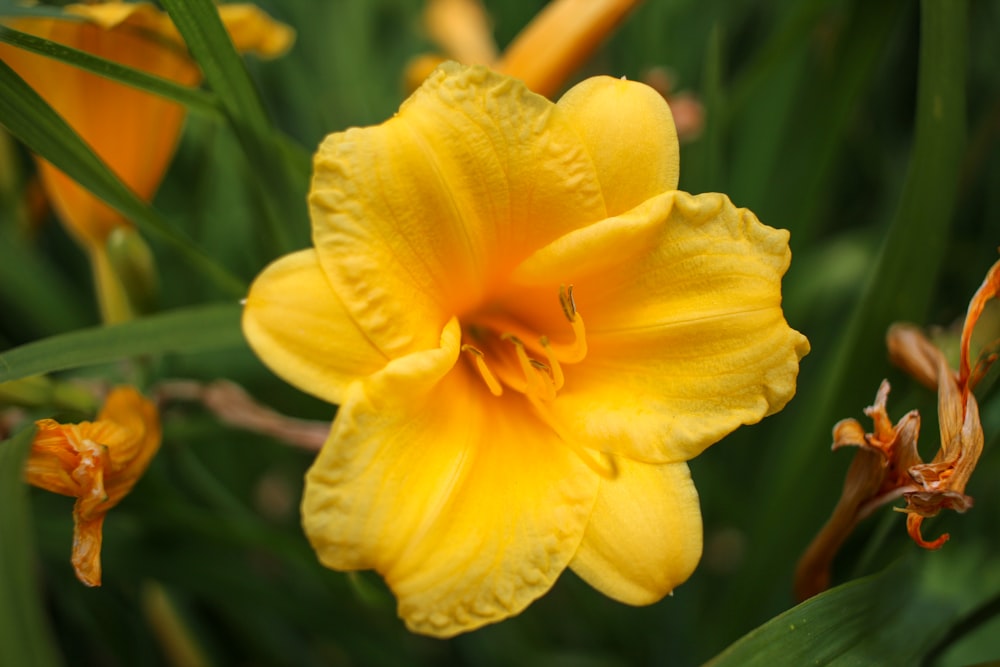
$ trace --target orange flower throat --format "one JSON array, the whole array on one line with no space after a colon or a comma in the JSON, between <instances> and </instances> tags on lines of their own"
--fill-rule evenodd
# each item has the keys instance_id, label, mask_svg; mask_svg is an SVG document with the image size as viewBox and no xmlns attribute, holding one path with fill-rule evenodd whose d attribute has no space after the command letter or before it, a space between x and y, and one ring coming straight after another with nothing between
<instances>
[{"instance_id":1,"label":"orange flower throat","mask_svg":"<svg viewBox=\"0 0 1000 667\"><path fill-rule=\"evenodd\" d=\"M562 365L580 363L587 355L586 332L582 317L578 314L573 297L573 287L560 287L559 300L562 310L572 329L573 339L569 344L553 344L547 335L537 333L512 318L506 313L480 312L472 316L469 324L463 326L462 351L466 353L492 394L498 397L502 395L504 386L525 395L535 407L541 409L543 404L553 401L565 382Z\"/></svg>"},{"instance_id":2,"label":"orange flower throat","mask_svg":"<svg viewBox=\"0 0 1000 667\"><path fill-rule=\"evenodd\" d=\"M571 328L573 338L567 343L553 343L547 335L538 333L511 316L507 310L489 310L476 312L463 327L461 348L493 396L500 397L506 387L525 396L539 418L558 435L561 440L574 451L587 466L606 479L614 479L618 473L614 460L604 452L594 452L583 447L560 422L549 407L565 384L564 366L582 362L587 355L586 329L573 298L573 287L560 286L559 301L563 313Z\"/></svg>"}]
</instances>

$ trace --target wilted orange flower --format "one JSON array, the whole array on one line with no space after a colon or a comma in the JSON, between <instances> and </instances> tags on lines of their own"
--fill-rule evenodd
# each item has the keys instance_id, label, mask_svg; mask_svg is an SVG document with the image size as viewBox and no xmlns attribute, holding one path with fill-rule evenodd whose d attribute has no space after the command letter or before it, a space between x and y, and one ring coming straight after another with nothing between
<instances>
[{"instance_id":1,"label":"wilted orange flower","mask_svg":"<svg viewBox=\"0 0 1000 667\"><path fill-rule=\"evenodd\" d=\"M430 37L441 46L449 57L467 65L486 65L500 72L522 80L534 92L550 97L558 92L570 75L590 57L601 43L639 2L639 0L552 0L500 55L493 39L489 18L479 0L429 0L425 13L425 23ZM414 90L444 59L440 56L426 55L413 60L406 74L408 89Z\"/></svg>"},{"instance_id":2,"label":"wilted orange flower","mask_svg":"<svg viewBox=\"0 0 1000 667\"><path fill-rule=\"evenodd\" d=\"M804 600L829 586L829 569L838 549L857 524L879 507L902 497L907 505L897 510L907 513L907 532L917 544L928 549L939 549L950 537L946 533L929 542L922 537L921 528L923 519L936 516L943 508L963 512L972 507L972 499L965 494L965 488L983 449L984 437L977 403L972 391L997 357L995 341L971 364L970 347L973 330L987 301L995 297L1000 289L1000 265L1000 261L992 267L970 303L961 335L959 369L957 373L951 369L943 352L926 338L920 328L906 324L893 325L886 336L891 360L924 385L937 391L940 435L940 447L932 462L924 463L917 449L921 417L915 409L893 424L885 408L890 388L888 381L882 382L873 405L864 411L873 421L873 431L868 434L857 420L845 419L835 425L833 449L849 445L859 448L847 475L842 495L831 517L801 559L796 574L796 596Z\"/></svg>"},{"instance_id":3,"label":"wilted orange flower","mask_svg":"<svg viewBox=\"0 0 1000 667\"><path fill-rule=\"evenodd\" d=\"M144 199L150 200L159 186L177 143L186 109L178 103L49 58L0 43L0 58L18 73L70 124L122 181ZM201 74L168 16L148 3L114 2L65 6L64 17L32 17L4 20L9 27L102 57L192 87L200 82ZM108 237L117 229L132 229L124 217L45 160L38 159L40 178L61 220L90 253L105 320L125 320L131 309L106 252ZM218 10L237 48L272 57L286 50L295 36L290 28L275 22L253 5L223 5Z\"/></svg>"},{"instance_id":4,"label":"wilted orange flower","mask_svg":"<svg viewBox=\"0 0 1000 667\"><path fill-rule=\"evenodd\" d=\"M132 387L122 386L111 391L96 421L73 424L61 424L51 419L37 420L37 430L26 466L26 478L29 483L49 491L77 498L74 508L74 534L72 560L78 578L89 586L98 586L101 582L100 552L104 517L132 488L145 471L160 445L161 430L157 407Z\"/></svg>"}]
</instances>

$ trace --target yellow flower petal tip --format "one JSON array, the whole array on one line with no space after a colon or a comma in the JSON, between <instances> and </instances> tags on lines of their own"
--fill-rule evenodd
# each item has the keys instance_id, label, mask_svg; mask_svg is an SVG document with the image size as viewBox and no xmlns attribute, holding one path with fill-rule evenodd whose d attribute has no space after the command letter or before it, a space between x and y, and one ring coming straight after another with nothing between
<instances>
[{"instance_id":1,"label":"yellow flower petal tip","mask_svg":"<svg viewBox=\"0 0 1000 667\"><path fill-rule=\"evenodd\" d=\"M676 188L676 139L663 98L640 85L604 78L583 82L556 105L529 91L523 83L483 68L444 63L392 118L380 125L327 136L315 158L310 204L315 248L281 258L256 277L243 314L243 331L258 356L285 380L340 406L328 440L308 474L302 508L304 528L322 563L337 570L375 569L397 595L400 614L412 631L448 637L515 615L548 590L567 566L610 597L632 604L654 603L688 578L701 556L699 500L685 462L739 426L781 409L794 393L799 359L809 350L806 339L786 324L781 308L780 281L790 261L787 232L769 228L721 194L689 195Z\"/></svg>"},{"instance_id":2,"label":"yellow flower petal tip","mask_svg":"<svg viewBox=\"0 0 1000 667\"><path fill-rule=\"evenodd\" d=\"M255 4L222 4L218 8L221 19L237 50L264 58L275 58L287 52L294 44L296 33L290 26L274 20Z\"/></svg>"},{"instance_id":3,"label":"yellow flower petal tip","mask_svg":"<svg viewBox=\"0 0 1000 667\"><path fill-rule=\"evenodd\" d=\"M288 25L275 21L256 5L240 3L219 5L218 9L221 19L237 50L268 58L280 56L289 49L295 40L295 31ZM65 13L81 17L107 31L120 30L145 30L158 39L167 39L182 47L184 43L168 15L147 2L125 2L111 1L92 4L71 4L64 8Z\"/></svg>"},{"instance_id":4,"label":"yellow flower petal tip","mask_svg":"<svg viewBox=\"0 0 1000 667\"><path fill-rule=\"evenodd\" d=\"M570 89L558 101L559 110L567 115L586 145L603 179L601 184L609 214L614 215L625 212L653 196L677 188L679 173L679 143L670 108L661 95L647 85L631 81L603 76L588 79ZM620 145L631 145L633 153L630 160L642 165L649 173L645 179L632 179L635 169L622 159ZM635 141L640 136L646 137L644 141Z\"/></svg>"},{"instance_id":5,"label":"yellow flower petal tip","mask_svg":"<svg viewBox=\"0 0 1000 667\"><path fill-rule=\"evenodd\" d=\"M25 474L29 483L43 489L77 498L73 513L75 522L72 561L78 578L88 586L99 586L101 582L100 552L104 517L133 487L142 476L159 447L161 439L161 429L156 406L130 386L122 386L111 391L95 421L72 424L62 424L50 419L36 421L37 430L27 462Z\"/></svg>"}]
</instances>

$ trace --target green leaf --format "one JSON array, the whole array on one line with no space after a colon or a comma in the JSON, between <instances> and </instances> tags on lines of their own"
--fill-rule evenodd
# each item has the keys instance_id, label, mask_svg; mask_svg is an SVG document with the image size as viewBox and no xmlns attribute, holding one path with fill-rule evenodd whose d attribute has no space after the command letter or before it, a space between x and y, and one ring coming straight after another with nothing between
<instances>
[{"instance_id":1,"label":"green leaf","mask_svg":"<svg viewBox=\"0 0 1000 667\"><path fill-rule=\"evenodd\" d=\"M802 545L793 537L818 529L824 513L833 508L836 491L824 484L801 484L830 466L830 429L840 418L861 416L861 408L873 399L880 381L889 371L884 336L890 324L899 321L924 322L946 250L964 147L966 18L967 4L960 0L922 0L921 35L915 139L907 177L898 206L861 297L840 335L837 347L815 362L823 364L818 373L822 380L795 408L797 421L784 431L790 446L775 448L760 466L765 471L755 492L760 499L752 532L756 542L769 548L757 550L748 565L747 581L764 584L763 572L790 571ZM745 586L734 606L747 609L765 592L753 584ZM797 510L787 511L793 501ZM775 523L774 516L785 518Z\"/></svg>"},{"instance_id":2,"label":"green leaf","mask_svg":"<svg viewBox=\"0 0 1000 667\"><path fill-rule=\"evenodd\" d=\"M5 42L13 46L54 59L96 74L177 102L191 109L217 115L220 111L218 99L209 92L178 84L168 79L150 74L80 50L0 25L0 42Z\"/></svg>"},{"instance_id":3,"label":"green leaf","mask_svg":"<svg viewBox=\"0 0 1000 667\"><path fill-rule=\"evenodd\" d=\"M276 254L291 251L293 247L286 224L290 212L297 212L304 221L305 181L299 182L295 178L297 170L288 167L294 156L284 146L285 139L274 130L242 59L231 41L215 5L209 0L163 0L163 5L184 39L192 55L201 67L208 85L217 95L242 145L260 187L261 203L266 227L262 230Z\"/></svg>"},{"instance_id":4,"label":"green leaf","mask_svg":"<svg viewBox=\"0 0 1000 667\"><path fill-rule=\"evenodd\" d=\"M859 665L914 665L938 641L957 612L953 604L934 595L919 585L914 558L909 558L876 575L848 583L817 596L783 613L747 634L708 663L704 667L769 667L773 665L813 665L836 666Z\"/></svg>"},{"instance_id":5,"label":"green leaf","mask_svg":"<svg viewBox=\"0 0 1000 667\"><path fill-rule=\"evenodd\" d=\"M142 231L160 238L180 251L189 263L222 288L235 295L245 292L245 285L208 257L187 237L175 229L151 207L126 186L65 121L58 113L54 110L4 62L0 61L0 123L34 152L52 163L84 187L135 223Z\"/></svg>"},{"instance_id":6,"label":"green leaf","mask_svg":"<svg viewBox=\"0 0 1000 667\"><path fill-rule=\"evenodd\" d=\"M0 382L83 366L104 363L127 357L173 352L192 353L239 347L244 345L239 320L242 308L237 304L223 304L182 309L110 326L97 327L59 335L21 346L0 355Z\"/></svg>"},{"instance_id":7,"label":"green leaf","mask_svg":"<svg viewBox=\"0 0 1000 667\"><path fill-rule=\"evenodd\" d=\"M267 134L270 130L270 122L241 58L230 39L214 4L209 0L164 0L163 5L187 44L189 50L201 68L210 87L216 94L225 111L235 123L258 134Z\"/></svg>"},{"instance_id":8,"label":"green leaf","mask_svg":"<svg viewBox=\"0 0 1000 667\"><path fill-rule=\"evenodd\" d=\"M0 443L0 645L4 663L26 667L42 667L60 665L61 661L54 648L55 642L44 616L36 574L33 539L29 521L28 491L23 479L24 466L35 430L32 426L24 429L10 439Z\"/></svg>"}]
</instances>

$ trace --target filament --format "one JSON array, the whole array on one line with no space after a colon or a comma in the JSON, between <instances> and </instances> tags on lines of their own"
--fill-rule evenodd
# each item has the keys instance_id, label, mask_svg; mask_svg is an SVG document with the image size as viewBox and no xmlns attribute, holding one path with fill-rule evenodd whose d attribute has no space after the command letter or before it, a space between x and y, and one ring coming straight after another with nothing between
<instances>
[{"instance_id":1,"label":"filament","mask_svg":"<svg viewBox=\"0 0 1000 667\"><path fill-rule=\"evenodd\" d=\"M474 346L467 344L462 344L461 350L469 353L473 360L480 375L489 389L492 395L498 397L502 395L503 389L500 383L487 365L482 352Z\"/></svg>"}]
</instances>

